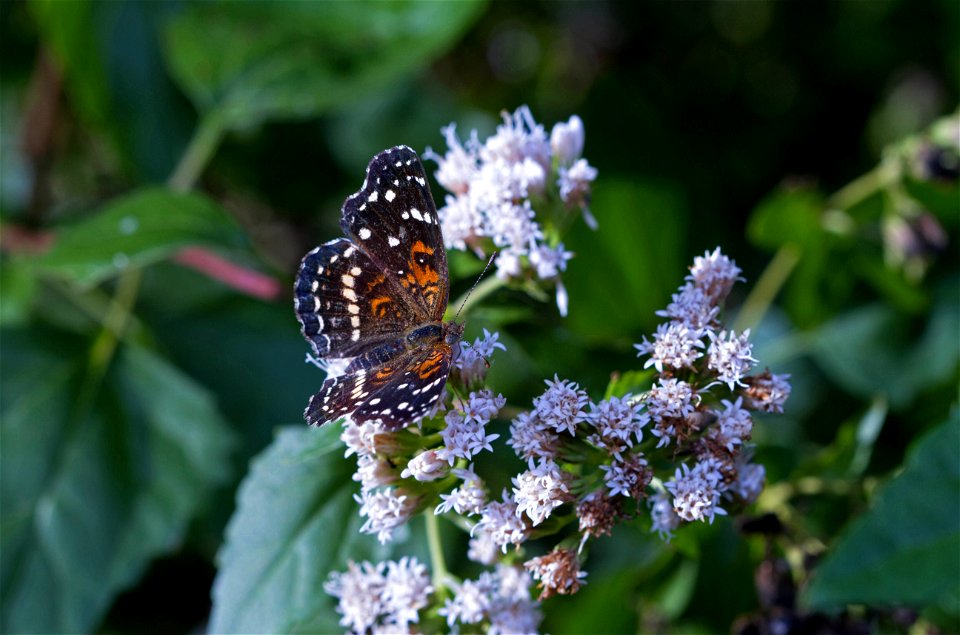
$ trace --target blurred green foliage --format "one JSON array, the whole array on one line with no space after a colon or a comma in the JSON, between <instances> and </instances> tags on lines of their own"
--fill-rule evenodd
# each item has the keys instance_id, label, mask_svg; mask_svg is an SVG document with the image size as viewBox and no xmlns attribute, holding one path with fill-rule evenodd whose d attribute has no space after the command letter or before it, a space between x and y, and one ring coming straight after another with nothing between
<instances>
[{"instance_id":1,"label":"blurred green foliage","mask_svg":"<svg viewBox=\"0 0 960 635\"><path fill-rule=\"evenodd\" d=\"M307 364L288 292L296 262L309 248L336 235L340 203L358 187L367 159L392 144L442 148L441 125L492 132L499 111L527 103L545 126L577 112L586 122L586 157L601 170L592 204L599 231L580 227L568 236L570 317L561 320L551 305L504 289L470 315L467 336L498 328L509 350L491 370L491 383L522 408L554 373L579 381L594 397L625 392L646 382L631 344L653 328L692 256L719 245L744 268L748 282L730 302L740 328L755 328L758 357L777 372L792 372L794 391L785 417L759 422L754 439L770 484L756 511L777 513L789 531L767 540L739 532L730 519L686 529L667 547L639 521L594 546L587 586L575 597L553 597L544 604L546 632L727 632L765 607L753 574L773 551L790 562L798 584L806 581L805 557L826 553L798 610L838 611L850 603L882 611L873 627L893 630L889 608L907 607L946 632L960 630L960 475L956 417L960 334L957 237L960 221L956 156L940 150L957 144L960 5L951 1L642 3L92 2L0 3L0 222L0 442L0 628L5 632L189 632L205 625L213 631L329 632L338 620L321 582L348 560L415 554L427 560L422 522L415 521L388 550L359 535L350 471L333 431L306 429L300 414L321 375ZM181 258L183 247L198 247L235 267L225 277ZM454 297L471 285L480 264L454 254ZM447 563L472 575L455 528L446 528ZM518 464L507 452L498 452L488 480L506 484ZM236 277L238 270L267 285L255 294Z\"/></svg>"}]
</instances>

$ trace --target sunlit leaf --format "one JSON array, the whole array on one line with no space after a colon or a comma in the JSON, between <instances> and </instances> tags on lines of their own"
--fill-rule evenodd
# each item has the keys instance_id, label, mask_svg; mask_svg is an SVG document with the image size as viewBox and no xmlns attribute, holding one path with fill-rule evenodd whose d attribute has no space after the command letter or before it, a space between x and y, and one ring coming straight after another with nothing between
<instances>
[{"instance_id":1,"label":"sunlit leaf","mask_svg":"<svg viewBox=\"0 0 960 635\"><path fill-rule=\"evenodd\" d=\"M210 626L210 632L290 632L298 623L315 622L320 615L333 616L333 600L323 592L323 583L327 574L357 538L356 511L350 474L355 465L343 458L343 447L338 438L340 428L331 424L319 430L304 425L281 430L273 444L255 460L238 493L237 511L228 527L224 546L219 556L220 571L213 589L214 606ZM331 617L327 627L338 631Z\"/></svg>"},{"instance_id":2,"label":"sunlit leaf","mask_svg":"<svg viewBox=\"0 0 960 635\"><path fill-rule=\"evenodd\" d=\"M73 225L60 230L53 248L38 263L42 271L61 275L84 285L92 285L117 274L126 267L147 265L166 257L184 246L206 245L223 249L234 249L244 244L244 238L237 224L211 200L196 194L182 194L159 188L149 188L131 194L109 203L102 209Z\"/></svg>"},{"instance_id":3,"label":"sunlit leaf","mask_svg":"<svg viewBox=\"0 0 960 635\"><path fill-rule=\"evenodd\" d=\"M480 13L481 2L430 3L410 2L340 2L306 3L292 2L196 3L170 24L168 35L168 63L173 74L201 111L218 111L228 129L254 126L268 119L310 117L334 107L341 108L409 74L451 45Z\"/></svg>"}]
</instances>

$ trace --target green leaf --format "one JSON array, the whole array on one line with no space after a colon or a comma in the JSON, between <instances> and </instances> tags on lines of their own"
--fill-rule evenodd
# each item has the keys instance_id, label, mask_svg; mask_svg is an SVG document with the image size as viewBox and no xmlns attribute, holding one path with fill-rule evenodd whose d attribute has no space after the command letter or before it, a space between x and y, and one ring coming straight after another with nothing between
<instances>
[{"instance_id":1,"label":"green leaf","mask_svg":"<svg viewBox=\"0 0 960 635\"><path fill-rule=\"evenodd\" d=\"M184 246L201 245L222 248L238 248L244 243L243 235L234 221L213 202L201 195L176 193L162 188L144 189L111 202L98 212L73 225L62 229L53 248L38 261L41 270L67 277L83 285L91 286L117 274L127 266L144 266L165 258Z\"/></svg>"},{"instance_id":2,"label":"green leaf","mask_svg":"<svg viewBox=\"0 0 960 635\"><path fill-rule=\"evenodd\" d=\"M237 510L227 529L225 544L219 556L220 570L213 589L214 606L210 624L210 632L288 632L303 623L317 624L317 615L333 614L333 600L323 592L323 584L330 569L341 563L341 556L358 535L350 475L355 463L343 458L343 445L338 441L339 427L331 425L318 429L302 425L281 430L273 444L255 460L238 493Z\"/></svg>"},{"instance_id":3,"label":"green leaf","mask_svg":"<svg viewBox=\"0 0 960 635\"><path fill-rule=\"evenodd\" d=\"M818 239L821 233L820 218L823 208L823 200L819 193L811 189L778 190L759 204L751 216L748 228L748 236L755 245L773 250L787 244L802 245Z\"/></svg>"},{"instance_id":4,"label":"green leaf","mask_svg":"<svg viewBox=\"0 0 960 635\"><path fill-rule=\"evenodd\" d=\"M95 28L93 15L97 4L88 0L64 3L53 0L34 0L29 5L42 41L49 47L66 76L70 96L77 110L88 120L98 125L106 124L109 116L109 97L97 32Z\"/></svg>"},{"instance_id":5,"label":"green leaf","mask_svg":"<svg viewBox=\"0 0 960 635\"><path fill-rule=\"evenodd\" d=\"M872 508L850 526L818 567L811 583L802 598L812 609L834 609L847 604L929 606L937 603L954 611L960 606L960 537L960 452L960 416L955 412L952 417L916 442L909 452L903 471L886 485L877 496Z\"/></svg>"},{"instance_id":6,"label":"green leaf","mask_svg":"<svg viewBox=\"0 0 960 635\"><path fill-rule=\"evenodd\" d=\"M2 295L0 302L0 326L7 327L18 326L24 324L28 321L30 308L37 291L37 279L33 268L24 258L13 258L3 257L0 261L0 291Z\"/></svg>"},{"instance_id":7,"label":"green leaf","mask_svg":"<svg viewBox=\"0 0 960 635\"><path fill-rule=\"evenodd\" d=\"M604 397L605 400L615 396L621 397L629 393L635 395L649 389L652 383L655 371L654 369L646 369L642 370L631 370L615 375L611 380L607 387Z\"/></svg>"},{"instance_id":8,"label":"green leaf","mask_svg":"<svg viewBox=\"0 0 960 635\"><path fill-rule=\"evenodd\" d=\"M415 71L450 46L478 16L484 4L477 2L438 3L406 2L337 2L315 3L282 2L198 3L173 20L168 29L168 64L174 77L202 111L219 111L227 128L246 128L269 119L311 117L334 107L342 108Z\"/></svg>"},{"instance_id":9,"label":"green leaf","mask_svg":"<svg viewBox=\"0 0 960 635\"><path fill-rule=\"evenodd\" d=\"M687 221L685 202L676 191L652 183L605 181L602 187L597 187L591 206L600 226L595 233L581 224L567 236L567 247L576 254L563 277L570 297L569 328L592 339L613 341L627 350L633 340L631 335L656 322L655 311L665 306L683 278L682 247Z\"/></svg>"},{"instance_id":10,"label":"green leaf","mask_svg":"<svg viewBox=\"0 0 960 635\"><path fill-rule=\"evenodd\" d=\"M955 334L960 331L960 302L955 284L948 284L935 297L935 303L920 330L906 318L885 305L872 305L843 314L824 326L812 336L814 358L832 380L851 393L869 399L878 394L886 394L894 408L902 408L910 404L920 391L945 383L955 374L960 363L960 349Z\"/></svg>"},{"instance_id":11,"label":"green leaf","mask_svg":"<svg viewBox=\"0 0 960 635\"><path fill-rule=\"evenodd\" d=\"M66 3L48 0L35 0L29 4L42 42L50 49L63 73L67 97L82 122L97 129L121 151L120 155L136 166L138 174L156 182L166 178L188 141L195 116L164 69L158 40L160 28L166 17L178 10L177 3L131 2L114 3L77 0Z\"/></svg>"},{"instance_id":12,"label":"green leaf","mask_svg":"<svg viewBox=\"0 0 960 635\"><path fill-rule=\"evenodd\" d=\"M206 391L149 351L124 346L94 397L85 378L85 358L76 338L63 338L51 331L4 330L2 378L6 396L2 405L2 488L0 496L4 514L0 544L4 557L0 575L2 627L3 632L80 632L93 630L116 594L137 580L152 558L175 549L182 540L188 524L212 490L228 478L231 435Z\"/></svg>"}]
</instances>

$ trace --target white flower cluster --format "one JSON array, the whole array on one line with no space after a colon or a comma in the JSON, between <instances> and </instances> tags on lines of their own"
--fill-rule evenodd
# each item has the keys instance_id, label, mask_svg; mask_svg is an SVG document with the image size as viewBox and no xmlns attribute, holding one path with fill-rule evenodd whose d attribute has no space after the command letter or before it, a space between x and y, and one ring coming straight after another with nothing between
<instances>
[{"instance_id":1,"label":"white flower cluster","mask_svg":"<svg viewBox=\"0 0 960 635\"><path fill-rule=\"evenodd\" d=\"M542 460L535 467L531 458L528 470L513 478L513 492L517 507L516 512L518 516L526 515L534 527L540 524L549 516L553 509L573 500L569 487L570 476L561 470L552 460Z\"/></svg>"},{"instance_id":2,"label":"white flower cluster","mask_svg":"<svg viewBox=\"0 0 960 635\"><path fill-rule=\"evenodd\" d=\"M355 563L350 561L347 572L333 572L325 583L323 588L327 593L339 599L337 609L341 617L340 624L355 633L378 632L408 632L411 624L419 623L419 611L428 605L430 595L433 591L426 568L414 558L403 557L400 561L382 562L374 565L369 562Z\"/></svg>"},{"instance_id":3,"label":"white flower cluster","mask_svg":"<svg viewBox=\"0 0 960 635\"><path fill-rule=\"evenodd\" d=\"M440 494L442 501L437 507L437 513L479 514L486 501L486 492L483 483L471 469L452 469L458 460L471 460L479 451L493 451L492 443L499 435L486 433L486 426L507 402L504 397L487 389L480 389L457 401L444 417L444 426L437 435L443 444L437 447L412 447L408 431L389 431L373 423L356 424L348 419L344 423L341 438L346 446L345 456L357 455L357 469L352 478L361 484L361 492L353 498L360 504L359 514L365 519L360 531L376 535L382 544L392 539L393 532L421 509L424 498L421 488L403 483L404 478L420 483L438 482L441 487L446 483L445 479L452 474L463 481L463 485L446 494ZM486 331L471 344L465 344L457 361L461 382L468 385L483 381L488 365L487 358L497 350L505 350L504 345L498 342L499 334ZM402 458L407 451L410 459Z\"/></svg>"},{"instance_id":4,"label":"white flower cluster","mask_svg":"<svg viewBox=\"0 0 960 635\"><path fill-rule=\"evenodd\" d=\"M707 521L727 513L720 505L723 499L752 502L763 488L763 468L749 463L743 450L751 437L753 423L750 410L780 412L790 391L788 377L769 374L750 375L756 365L748 330L740 333L720 329L720 305L740 276L740 269L718 249L696 259L684 284L663 315L670 319L658 327L652 341L645 339L635 347L648 359L643 366L658 371L651 386L643 396L613 396L594 404L576 383L557 377L546 381L547 390L533 400L533 409L513 417L508 443L530 468L513 479L513 494L485 508L482 527L502 549L521 542L563 504L575 503L582 525L600 534L629 512L622 512L623 501L649 499L654 530L667 538L682 522ZM677 455L693 455L694 462L675 467L672 479L657 482L646 453L674 445L667 460L673 462ZM566 472L562 466L582 462L590 456L603 480L599 489L580 472ZM592 483L584 493L582 483ZM514 516L524 520L522 528Z\"/></svg>"},{"instance_id":5,"label":"white flower cluster","mask_svg":"<svg viewBox=\"0 0 960 635\"><path fill-rule=\"evenodd\" d=\"M477 580L467 580L456 586L454 597L448 600L438 613L446 618L448 626L455 631L459 625L485 625L485 632L493 634L536 633L542 617L538 603L530 598L532 580L529 574L521 568L500 564L494 571L482 573Z\"/></svg>"},{"instance_id":6,"label":"white flower cluster","mask_svg":"<svg viewBox=\"0 0 960 635\"><path fill-rule=\"evenodd\" d=\"M487 503L481 511L481 519L473 529L474 533L478 531L487 533L490 539L506 553L508 545L519 545L526 541L529 531L522 517L522 512L510 493L504 490L501 501L492 501Z\"/></svg>"},{"instance_id":7,"label":"white flower cluster","mask_svg":"<svg viewBox=\"0 0 960 635\"><path fill-rule=\"evenodd\" d=\"M472 386L482 382L486 376L486 372L489 366L489 359L497 349L506 351L506 347L498 341L499 333L491 333L484 328L484 337L475 339L473 343L461 342L459 354L453 364L453 368L459 373L462 381L466 386Z\"/></svg>"},{"instance_id":8,"label":"white flower cluster","mask_svg":"<svg viewBox=\"0 0 960 635\"><path fill-rule=\"evenodd\" d=\"M437 162L436 180L450 193L438 211L446 248L472 251L485 256L490 246L500 251L496 262L498 278L513 280L533 277L556 284L558 306L562 314L566 314L567 298L560 276L573 254L567 251L554 230L560 220L572 211L580 211L589 225L595 229L596 223L588 209L591 185L598 173L581 155L584 142L583 122L576 116L555 125L549 137L543 127L535 121L528 107L522 106L511 114L505 114L495 134L481 143L475 130L464 143L458 137L453 123L442 129L448 148L443 156L428 148L423 157Z\"/></svg>"},{"instance_id":9,"label":"white flower cluster","mask_svg":"<svg viewBox=\"0 0 960 635\"><path fill-rule=\"evenodd\" d=\"M485 426L507 402L501 394L494 397L490 389L470 393L468 399L458 402L456 409L451 410L445 415L446 427L441 433L445 445L437 451L438 457L452 465L459 459L469 460L476 454L484 450L492 452L491 442L499 438L499 434L487 434Z\"/></svg>"},{"instance_id":10,"label":"white flower cluster","mask_svg":"<svg viewBox=\"0 0 960 635\"><path fill-rule=\"evenodd\" d=\"M666 537L683 521L706 520L712 522L714 516L727 513L720 505L721 496L753 502L763 486L763 468L747 462L741 450L750 438L753 424L749 409L768 412L781 412L790 391L788 376L771 374L749 375L756 365L748 330L741 333L723 330L718 320L722 303L740 277L741 269L718 249L696 258L689 274L667 308L656 313L669 320L658 327L652 342L645 338L636 346L639 356L649 356L643 367L654 367L659 375L649 392L645 402L658 448L674 443L681 445L697 439L704 428L703 442L690 446L698 461L691 467L685 464L677 468L673 478L650 501L653 530ZM711 393L716 385L724 385L734 399L718 399Z\"/></svg>"}]
</instances>

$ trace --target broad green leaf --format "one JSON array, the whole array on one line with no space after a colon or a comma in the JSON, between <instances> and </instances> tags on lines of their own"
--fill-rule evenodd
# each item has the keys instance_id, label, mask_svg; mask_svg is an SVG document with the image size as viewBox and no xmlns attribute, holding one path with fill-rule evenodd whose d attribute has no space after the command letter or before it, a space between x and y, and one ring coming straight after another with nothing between
<instances>
[{"instance_id":1,"label":"broad green leaf","mask_svg":"<svg viewBox=\"0 0 960 635\"><path fill-rule=\"evenodd\" d=\"M4 330L2 377L6 397L2 405L2 504L4 515L0 543L3 553L0 603L3 632L84 632L94 629L116 594L137 580L152 558L175 549L182 540L188 524L209 494L228 478L231 434L206 392L152 352L123 346L99 388L87 382L85 355L76 338L64 339L49 331Z\"/></svg>"},{"instance_id":2,"label":"broad green leaf","mask_svg":"<svg viewBox=\"0 0 960 635\"><path fill-rule=\"evenodd\" d=\"M885 305L871 305L840 315L813 335L814 358L832 380L851 393L869 399L878 394L886 394L894 408L902 408L909 404L920 391L946 383L955 374L960 363L960 347L955 336L960 330L960 308L955 284L949 284L937 294L931 312L919 329L906 318Z\"/></svg>"},{"instance_id":3,"label":"broad green leaf","mask_svg":"<svg viewBox=\"0 0 960 635\"><path fill-rule=\"evenodd\" d=\"M955 411L952 417L916 442L909 451L903 471L889 482L877 496L871 509L853 523L829 551L803 595L804 602L813 609L835 609L850 603L873 605L926 607L938 604L954 611L960 604L960 521L960 418Z\"/></svg>"},{"instance_id":4,"label":"broad green leaf","mask_svg":"<svg viewBox=\"0 0 960 635\"><path fill-rule=\"evenodd\" d=\"M685 269L681 260L687 220L687 212L683 200L675 191L649 183L606 181L595 192L591 207L600 225L595 232L580 224L568 235L567 248L576 253L563 277L570 297L570 309L567 323L572 330L593 339L614 341L627 350L643 326L654 324L657 319L653 312L668 305L670 296L681 283Z\"/></svg>"},{"instance_id":5,"label":"broad green leaf","mask_svg":"<svg viewBox=\"0 0 960 635\"><path fill-rule=\"evenodd\" d=\"M342 564L342 555L357 536L357 513L350 474L355 466L354 461L344 459L339 426L329 425L319 430L302 425L281 430L273 444L255 460L238 493L237 510L227 529L225 543L219 557L220 570L213 589L213 610L209 631L217 633L288 633L304 623L317 624L318 615L333 615L333 599L324 593L323 584L331 568Z\"/></svg>"},{"instance_id":6,"label":"broad green leaf","mask_svg":"<svg viewBox=\"0 0 960 635\"><path fill-rule=\"evenodd\" d=\"M311 117L334 107L342 108L415 71L452 44L477 17L483 5L477 2L438 3L361 1L312 3L284 2L196 3L170 23L168 30L168 62L171 72L202 112L217 111L227 129L252 127L269 119Z\"/></svg>"},{"instance_id":7,"label":"broad green leaf","mask_svg":"<svg viewBox=\"0 0 960 635\"><path fill-rule=\"evenodd\" d=\"M54 247L38 261L41 270L67 277L84 285L94 285L118 273L128 266L144 266L165 258L184 246L199 245L231 249L242 246L244 239L239 227L214 203L201 195L176 193L162 188L144 189L111 202L98 212L73 225L60 230Z\"/></svg>"}]
</instances>

